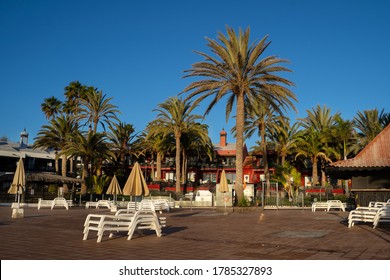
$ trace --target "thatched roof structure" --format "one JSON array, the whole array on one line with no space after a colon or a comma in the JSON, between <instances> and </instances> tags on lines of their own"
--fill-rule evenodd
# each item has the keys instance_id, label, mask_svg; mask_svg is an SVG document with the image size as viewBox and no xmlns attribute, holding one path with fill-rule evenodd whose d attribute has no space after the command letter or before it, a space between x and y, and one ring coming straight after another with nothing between
<instances>
[{"instance_id":1,"label":"thatched roof structure","mask_svg":"<svg viewBox=\"0 0 390 280\"><path fill-rule=\"evenodd\" d=\"M64 184L62 183L71 184L78 184L76 183L82 184L83 180L71 177L66 177L59 175L48 173L37 172L31 173L33 172L29 173L26 173L26 181L29 182L36 182L53 183ZM12 181L13 175L14 174L6 174L0 176L0 181Z\"/></svg>"}]
</instances>

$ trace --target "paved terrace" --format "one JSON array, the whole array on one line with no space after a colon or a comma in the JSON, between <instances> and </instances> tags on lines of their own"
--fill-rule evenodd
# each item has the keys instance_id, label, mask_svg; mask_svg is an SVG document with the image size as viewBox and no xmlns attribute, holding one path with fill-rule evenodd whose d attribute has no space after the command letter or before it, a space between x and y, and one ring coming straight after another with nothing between
<instances>
[{"instance_id":1,"label":"paved terrace","mask_svg":"<svg viewBox=\"0 0 390 280\"><path fill-rule=\"evenodd\" d=\"M217 259L316 260L356 259L367 260L379 260L390 259L390 225L382 225L374 230L370 224L357 225L348 229L346 221L349 212L330 211L332 212L304 210L266 210L254 212L224 214L213 209L177 209L161 215L167 217L167 227L163 229L163 235L160 239L153 232L146 232L143 236L135 235L129 242L123 234L112 238L104 237L101 243L96 242L95 232L91 232L88 240L82 241L83 223L88 213L109 213L108 209L87 209L74 207L69 210L58 208L52 210L48 209L25 208L25 217L21 219L11 219L11 207L0 206L0 252L2 260L30 260L39 259L70 260L139 259L206 260Z\"/></svg>"}]
</instances>

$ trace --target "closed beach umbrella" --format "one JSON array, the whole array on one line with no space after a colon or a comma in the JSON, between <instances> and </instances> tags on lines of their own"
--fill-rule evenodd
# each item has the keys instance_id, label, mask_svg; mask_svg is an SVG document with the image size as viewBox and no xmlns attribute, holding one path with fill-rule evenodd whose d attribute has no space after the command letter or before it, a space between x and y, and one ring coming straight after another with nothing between
<instances>
[{"instance_id":1,"label":"closed beach umbrella","mask_svg":"<svg viewBox=\"0 0 390 280\"><path fill-rule=\"evenodd\" d=\"M223 168L221 175L219 187L219 192L224 193L224 198L225 210L226 212L226 207L227 199L226 192L228 192L229 191L228 184L225 172L225 171Z\"/></svg>"},{"instance_id":2,"label":"closed beach umbrella","mask_svg":"<svg viewBox=\"0 0 390 280\"><path fill-rule=\"evenodd\" d=\"M226 177L225 170L222 170L220 181L219 190L222 193L224 193L229 191L228 186L227 178Z\"/></svg>"},{"instance_id":3,"label":"closed beach umbrella","mask_svg":"<svg viewBox=\"0 0 390 280\"><path fill-rule=\"evenodd\" d=\"M22 158L20 158L18 163L10 189L8 191L9 194L14 194L17 196L18 206L20 202L20 194L24 193L23 192L23 188L25 187L26 183L26 179L23 161Z\"/></svg>"},{"instance_id":4,"label":"closed beach umbrella","mask_svg":"<svg viewBox=\"0 0 390 280\"><path fill-rule=\"evenodd\" d=\"M137 196L148 196L149 194L149 190L146 182L138 162L137 161L134 165L132 170L129 176L123 189L123 193L124 195Z\"/></svg>"},{"instance_id":5,"label":"closed beach umbrella","mask_svg":"<svg viewBox=\"0 0 390 280\"><path fill-rule=\"evenodd\" d=\"M122 194L122 190L121 189L118 181L116 177L116 175L114 175L114 177L112 179L108 189L107 188L106 194L112 194L114 197L114 201L116 201L116 197L118 194Z\"/></svg>"}]
</instances>

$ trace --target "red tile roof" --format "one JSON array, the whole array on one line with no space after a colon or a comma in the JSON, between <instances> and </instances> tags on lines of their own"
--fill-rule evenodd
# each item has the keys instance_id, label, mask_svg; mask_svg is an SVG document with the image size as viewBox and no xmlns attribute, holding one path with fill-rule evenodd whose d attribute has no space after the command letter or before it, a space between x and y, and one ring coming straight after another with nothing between
<instances>
[{"instance_id":1,"label":"red tile roof","mask_svg":"<svg viewBox=\"0 0 390 280\"><path fill-rule=\"evenodd\" d=\"M352 159L338 161L330 164L330 166L337 167L390 167L390 124L387 127L383 129L381 133L376 136L369 144Z\"/></svg>"}]
</instances>

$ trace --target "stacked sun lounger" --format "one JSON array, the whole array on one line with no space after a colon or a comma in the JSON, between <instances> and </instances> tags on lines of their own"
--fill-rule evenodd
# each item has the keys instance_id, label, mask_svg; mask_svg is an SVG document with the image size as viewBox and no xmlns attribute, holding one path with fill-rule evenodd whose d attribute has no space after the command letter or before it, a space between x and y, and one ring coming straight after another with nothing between
<instances>
[{"instance_id":1,"label":"stacked sun lounger","mask_svg":"<svg viewBox=\"0 0 390 280\"><path fill-rule=\"evenodd\" d=\"M368 207L358 207L350 212L348 218L348 226L349 228L353 226L357 223L372 223L374 229L381 223L390 222L390 204L386 202L370 202Z\"/></svg>"},{"instance_id":2,"label":"stacked sun lounger","mask_svg":"<svg viewBox=\"0 0 390 280\"><path fill-rule=\"evenodd\" d=\"M127 234L129 240L131 239L135 231L139 232L145 229L154 231L159 238L162 234L162 229L165 225L165 217L158 217L154 209L150 209L145 206L138 210L134 211L127 209L120 210L114 215L105 215L89 214L85 220L83 234L83 240L87 240L90 231L97 231L97 242L101 242L103 237L106 232L110 232L109 237L112 237L114 233L123 232Z\"/></svg>"},{"instance_id":3,"label":"stacked sun lounger","mask_svg":"<svg viewBox=\"0 0 390 280\"><path fill-rule=\"evenodd\" d=\"M384 206L386 207L381 207L378 211L374 219L373 226L373 228L375 228L381 223L390 223L390 206Z\"/></svg>"}]
</instances>

